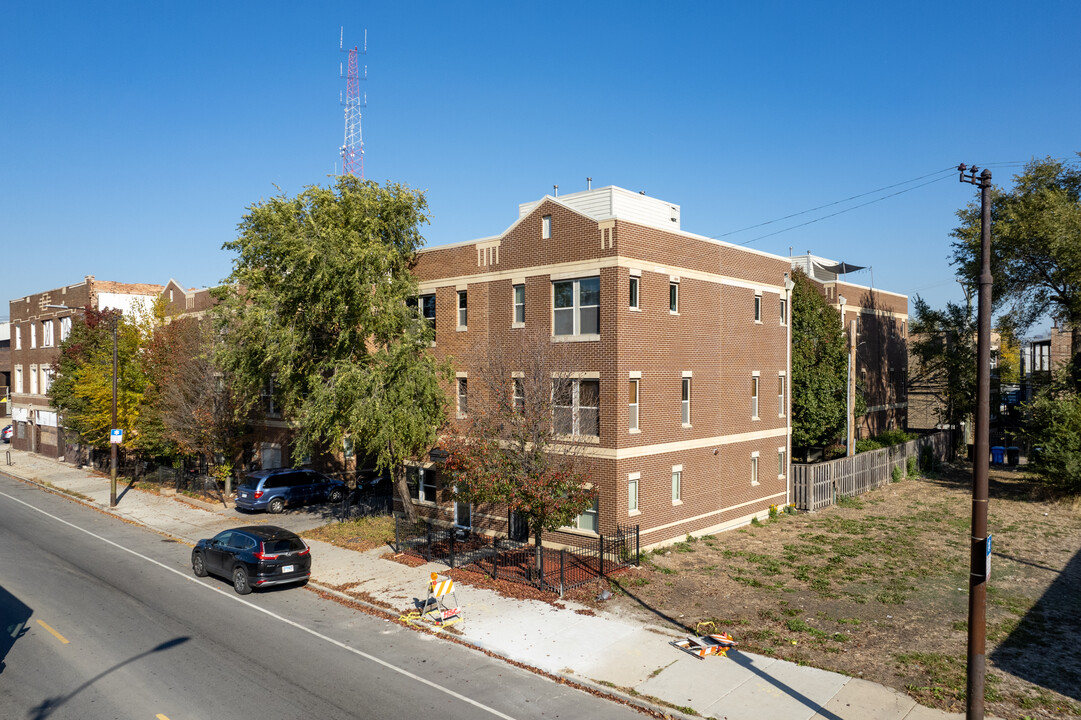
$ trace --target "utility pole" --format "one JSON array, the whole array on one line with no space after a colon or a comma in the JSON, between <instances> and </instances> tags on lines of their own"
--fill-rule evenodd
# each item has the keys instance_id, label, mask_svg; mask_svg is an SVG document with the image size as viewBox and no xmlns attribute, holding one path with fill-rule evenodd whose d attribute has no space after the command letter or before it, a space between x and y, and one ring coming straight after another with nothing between
<instances>
[{"instance_id":1,"label":"utility pole","mask_svg":"<svg viewBox=\"0 0 1081 720\"><path fill-rule=\"evenodd\" d=\"M118 354L117 345L117 327L119 319L119 312L114 312L111 323L112 337L112 419L111 428L117 429L117 358ZM117 503L118 444L114 442L110 433L110 458L111 462L110 507L115 507Z\"/></svg>"},{"instance_id":2,"label":"utility pole","mask_svg":"<svg viewBox=\"0 0 1081 720\"><path fill-rule=\"evenodd\" d=\"M978 167L967 168L962 162L958 168L960 181L978 186L981 190L981 268L978 280L977 389L973 467L973 489L971 533L970 582L968 628L967 700L966 720L983 720L984 704L986 632L986 585L989 573L990 543L987 531L988 502L990 374L990 335L992 292L992 276L990 266L990 193L992 172L985 168L977 178Z\"/></svg>"}]
</instances>

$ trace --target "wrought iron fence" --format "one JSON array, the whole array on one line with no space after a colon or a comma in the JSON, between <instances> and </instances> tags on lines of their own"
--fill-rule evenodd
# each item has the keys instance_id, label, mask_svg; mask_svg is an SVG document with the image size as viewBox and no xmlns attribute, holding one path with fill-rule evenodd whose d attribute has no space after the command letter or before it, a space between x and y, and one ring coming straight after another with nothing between
<instances>
[{"instance_id":1,"label":"wrought iron fence","mask_svg":"<svg viewBox=\"0 0 1081 720\"><path fill-rule=\"evenodd\" d=\"M615 534L588 540L582 547L557 549L542 546L539 553L535 545L506 538L477 535L466 529L440 526L423 521L413 524L401 515L395 515L395 547L397 552L407 553L432 562L483 573L495 579L525 584L562 595L567 590L583 585L618 569L639 563L640 555L639 527L619 525Z\"/></svg>"}]
</instances>

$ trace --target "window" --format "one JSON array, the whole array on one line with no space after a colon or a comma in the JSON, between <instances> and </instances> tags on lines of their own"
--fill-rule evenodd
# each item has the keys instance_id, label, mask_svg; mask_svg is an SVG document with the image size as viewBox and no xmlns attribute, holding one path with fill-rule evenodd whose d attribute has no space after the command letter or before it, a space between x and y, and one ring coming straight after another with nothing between
<instances>
[{"instance_id":1,"label":"window","mask_svg":"<svg viewBox=\"0 0 1081 720\"><path fill-rule=\"evenodd\" d=\"M785 398L785 375L778 375L778 413L779 417L783 417L786 413Z\"/></svg>"},{"instance_id":2,"label":"window","mask_svg":"<svg viewBox=\"0 0 1081 720\"><path fill-rule=\"evenodd\" d=\"M778 448L778 479L781 479L785 477L786 465L785 461L786 453L786 448Z\"/></svg>"},{"instance_id":3,"label":"window","mask_svg":"<svg viewBox=\"0 0 1081 720\"><path fill-rule=\"evenodd\" d=\"M16 365L14 368L14 393L23 393L23 369L21 365Z\"/></svg>"},{"instance_id":4,"label":"window","mask_svg":"<svg viewBox=\"0 0 1081 720\"><path fill-rule=\"evenodd\" d=\"M683 377L681 384L681 420L683 425L690 426L690 403L691 381L691 377Z\"/></svg>"},{"instance_id":5,"label":"window","mask_svg":"<svg viewBox=\"0 0 1081 720\"><path fill-rule=\"evenodd\" d=\"M353 458L355 454L354 440L351 436L343 437L343 456L347 459Z\"/></svg>"},{"instance_id":6,"label":"window","mask_svg":"<svg viewBox=\"0 0 1081 720\"><path fill-rule=\"evenodd\" d=\"M682 465L673 466L672 473L672 500L673 504L679 504L682 502L681 497L681 487Z\"/></svg>"},{"instance_id":7,"label":"window","mask_svg":"<svg viewBox=\"0 0 1081 720\"><path fill-rule=\"evenodd\" d=\"M263 398L265 405L267 416L273 418L280 417L280 408L277 407L275 401L275 385L273 379L270 379L263 394ZM266 464L263 469L266 469Z\"/></svg>"},{"instance_id":8,"label":"window","mask_svg":"<svg viewBox=\"0 0 1081 720\"><path fill-rule=\"evenodd\" d=\"M757 419L759 416L759 377L753 375L751 383L751 400L752 418Z\"/></svg>"},{"instance_id":9,"label":"window","mask_svg":"<svg viewBox=\"0 0 1081 720\"><path fill-rule=\"evenodd\" d=\"M547 215L542 217L542 239L547 239L551 238L551 215Z\"/></svg>"},{"instance_id":10,"label":"window","mask_svg":"<svg viewBox=\"0 0 1081 720\"><path fill-rule=\"evenodd\" d=\"M32 396L38 394L38 369L37 365L29 365L29 392Z\"/></svg>"},{"instance_id":11,"label":"window","mask_svg":"<svg viewBox=\"0 0 1081 720\"><path fill-rule=\"evenodd\" d=\"M559 281L553 282L553 304L554 336L576 335L599 335L599 276L577 280Z\"/></svg>"},{"instance_id":12,"label":"window","mask_svg":"<svg viewBox=\"0 0 1081 720\"><path fill-rule=\"evenodd\" d=\"M576 517L574 522L571 527L595 533L598 532L599 499L594 498L592 506Z\"/></svg>"},{"instance_id":13,"label":"window","mask_svg":"<svg viewBox=\"0 0 1081 720\"><path fill-rule=\"evenodd\" d=\"M409 467L407 470L407 483L411 498L420 502L436 502L436 495L435 474L433 471L419 467Z\"/></svg>"},{"instance_id":14,"label":"window","mask_svg":"<svg viewBox=\"0 0 1081 720\"><path fill-rule=\"evenodd\" d=\"M524 379L520 378L513 378L512 383L512 405L515 411L522 411L525 405L524 390Z\"/></svg>"},{"instance_id":15,"label":"window","mask_svg":"<svg viewBox=\"0 0 1081 720\"><path fill-rule=\"evenodd\" d=\"M22 348L21 337L21 325L16 324L14 329L15 331L15 349L17 350Z\"/></svg>"},{"instance_id":16,"label":"window","mask_svg":"<svg viewBox=\"0 0 1081 720\"><path fill-rule=\"evenodd\" d=\"M513 322L519 324L524 324L525 320L525 288L524 284L513 285L514 313L514 317Z\"/></svg>"},{"instance_id":17,"label":"window","mask_svg":"<svg viewBox=\"0 0 1081 720\"><path fill-rule=\"evenodd\" d=\"M435 294L420 295L419 302L421 315L428 323L433 330L435 329L436 309L436 298Z\"/></svg>"},{"instance_id":18,"label":"window","mask_svg":"<svg viewBox=\"0 0 1081 720\"><path fill-rule=\"evenodd\" d=\"M638 514L639 510L638 490L640 477L640 473L629 473L628 480L628 508L629 514Z\"/></svg>"},{"instance_id":19,"label":"window","mask_svg":"<svg viewBox=\"0 0 1081 720\"><path fill-rule=\"evenodd\" d=\"M674 314L678 314L679 310L678 295L679 297L679 283L674 281L670 282L669 293L670 313Z\"/></svg>"},{"instance_id":20,"label":"window","mask_svg":"<svg viewBox=\"0 0 1081 720\"><path fill-rule=\"evenodd\" d=\"M42 323L43 328L42 347L52 347L54 343L54 322L51 320L47 320Z\"/></svg>"},{"instance_id":21,"label":"window","mask_svg":"<svg viewBox=\"0 0 1081 720\"><path fill-rule=\"evenodd\" d=\"M42 394L47 394L54 380L55 374L51 367L41 367L42 377Z\"/></svg>"},{"instance_id":22,"label":"window","mask_svg":"<svg viewBox=\"0 0 1081 720\"><path fill-rule=\"evenodd\" d=\"M457 414L459 418L465 418L468 412L468 389L466 377L457 377Z\"/></svg>"},{"instance_id":23,"label":"window","mask_svg":"<svg viewBox=\"0 0 1081 720\"><path fill-rule=\"evenodd\" d=\"M556 382L553 389L553 417L555 433L562 435L599 437L599 380L561 380Z\"/></svg>"},{"instance_id":24,"label":"window","mask_svg":"<svg viewBox=\"0 0 1081 720\"><path fill-rule=\"evenodd\" d=\"M467 327L467 291L463 290L457 292L458 322L458 328L462 329Z\"/></svg>"},{"instance_id":25,"label":"window","mask_svg":"<svg viewBox=\"0 0 1081 720\"><path fill-rule=\"evenodd\" d=\"M29 323L30 331L30 348L32 349L37 347L36 332L36 323L32 322Z\"/></svg>"},{"instance_id":26,"label":"window","mask_svg":"<svg viewBox=\"0 0 1081 720\"><path fill-rule=\"evenodd\" d=\"M635 310L640 309L639 301L640 277L629 277L629 308Z\"/></svg>"},{"instance_id":27,"label":"window","mask_svg":"<svg viewBox=\"0 0 1081 720\"><path fill-rule=\"evenodd\" d=\"M780 325L787 325L787 300L784 298L780 298L779 305L779 309Z\"/></svg>"},{"instance_id":28,"label":"window","mask_svg":"<svg viewBox=\"0 0 1081 720\"><path fill-rule=\"evenodd\" d=\"M62 343L65 340L70 336L71 330L71 316L60 318L60 324L61 332L60 339Z\"/></svg>"},{"instance_id":29,"label":"window","mask_svg":"<svg viewBox=\"0 0 1081 720\"><path fill-rule=\"evenodd\" d=\"M752 454L751 461L751 485L755 486L759 485L758 464L759 466L759 456L757 452Z\"/></svg>"},{"instance_id":30,"label":"window","mask_svg":"<svg viewBox=\"0 0 1081 720\"><path fill-rule=\"evenodd\" d=\"M754 300L754 321L759 324L762 320L762 299L761 295L755 295Z\"/></svg>"},{"instance_id":31,"label":"window","mask_svg":"<svg viewBox=\"0 0 1081 720\"><path fill-rule=\"evenodd\" d=\"M630 431L635 432L639 430L639 379L629 379L628 384L629 424Z\"/></svg>"}]
</instances>

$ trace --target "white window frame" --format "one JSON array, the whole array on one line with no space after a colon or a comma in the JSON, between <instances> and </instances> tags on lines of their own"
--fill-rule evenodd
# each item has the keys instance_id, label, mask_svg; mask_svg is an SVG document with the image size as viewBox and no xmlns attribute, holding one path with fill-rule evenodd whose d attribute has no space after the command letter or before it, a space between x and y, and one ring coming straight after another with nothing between
<instances>
[{"instance_id":1,"label":"white window frame","mask_svg":"<svg viewBox=\"0 0 1081 720\"><path fill-rule=\"evenodd\" d=\"M65 341L71 334L71 326L72 320L71 316L66 316L61 318L60 319L60 338L61 342Z\"/></svg>"},{"instance_id":2,"label":"white window frame","mask_svg":"<svg viewBox=\"0 0 1081 720\"><path fill-rule=\"evenodd\" d=\"M467 290L457 290L457 330L463 330L467 329L468 311L468 303Z\"/></svg>"},{"instance_id":3,"label":"white window frame","mask_svg":"<svg viewBox=\"0 0 1081 720\"><path fill-rule=\"evenodd\" d=\"M754 322L758 324L762 324L762 297L761 293L756 293L754 297Z\"/></svg>"},{"instance_id":4,"label":"white window frame","mask_svg":"<svg viewBox=\"0 0 1081 720\"><path fill-rule=\"evenodd\" d=\"M599 534L599 498L594 498L592 507L584 511L576 517L570 527L580 531L595 534ZM585 518L592 518L592 522L593 528L587 527L583 527Z\"/></svg>"},{"instance_id":5,"label":"white window frame","mask_svg":"<svg viewBox=\"0 0 1081 720\"><path fill-rule=\"evenodd\" d=\"M435 330L436 318L436 297L435 293L426 293L420 295L418 299L418 310L421 317L428 322L433 331ZM425 312L428 306L432 311L430 316Z\"/></svg>"},{"instance_id":6,"label":"white window frame","mask_svg":"<svg viewBox=\"0 0 1081 720\"><path fill-rule=\"evenodd\" d=\"M36 327L38 325L34 322L29 322L30 330L30 348L33 349L37 347L37 340Z\"/></svg>"},{"instance_id":7,"label":"white window frame","mask_svg":"<svg viewBox=\"0 0 1081 720\"><path fill-rule=\"evenodd\" d=\"M778 417L785 417L787 409L786 404L787 379L785 372L780 372L778 375Z\"/></svg>"},{"instance_id":8,"label":"white window frame","mask_svg":"<svg viewBox=\"0 0 1081 720\"><path fill-rule=\"evenodd\" d=\"M42 347L52 347L54 344L54 323L52 319L43 321L42 325L43 329L42 338Z\"/></svg>"},{"instance_id":9,"label":"white window frame","mask_svg":"<svg viewBox=\"0 0 1081 720\"><path fill-rule=\"evenodd\" d=\"M629 285L628 308L633 311L637 311L641 310L640 303L641 284L640 282L641 278L633 275L629 278Z\"/></svg>"},{"instance_id":10,"label":"white window frame","mask_svg":"<svg viewBox=\"0 0 1081 720\"><path fill-rule=\"evenodd\" d=\"M29 394L34 395L38 395L38 366L32 363L29 367Z\"/></svg>"},{"instance_id":11,"label":"white window frame","mask_svg":"<svg viewBox=\"0 0 1081 720\"><path fill-rule=\"evenodd\" d=\"M407 475L412 472L416 471L417 484L416 482L417 494L416 501L420 503L433 504L437 503L437 490L434 473L429 469L422 466L407 466ZM427 497L430 493L431 497Z\"/></svg>"},{"instance_id":12,"label":"white window frame","mask_svg":"<svg viewBox=\"0 0 1081 720\"><path fill-rule=\"evenodd\" d=\"M751 457L751 486L757 486L760 484L759 479L759 451L753 451Z\"/></svg>"},{"instance_id":13,"label":"white window frame","mask_svg":"<svg viewBox=\"0 0 1081 720\"><path fill-rule=\"evenodd\" d=\"M560 338L574 337L599 338L600 324L600 279L598 274L580 278L555 280L551 281L552 293L551 307L552 311L552 331L553 337ZM581 282L595 280L597 281L597 305L582 305ZM572 306L559 308L555 307L556 285L571 283L572 301ZM595 308L597 313L597 330L593 333L582 333L582 316L584 311ZM556 312L572 312L572 331L568 333L557 333Z\"/></svg>"},{"instance_id":14,"label":"white window frame","mask_svg":"<svg viewBox=\"0 0 1081 720\"><path fill-rule=\"evenodd\" d=\"M679 315L679 290L680 282L678 278L670 278L669 289L669 310L671 315Z\"/></svg>"},{"instance_id":15,"label":"white window frame","mask_svg":"<svg viewBox=\"0 0 1081 720\"><path fill-rule=\"evenodd\" d=\"M631 516L639 515L641 513L639 503L639 489L641 474L640 472L628 473L628 515Z\"/></svg>"},{"instance_id":16,"label":"white window frame","mask_svg":"<svg viewBox=\"0 0 1081 720\"><path fill-rule=\"evenodd\" d=\"M14 393L22 394L24 386L23 379L23 365L15 365L13 369L14 371Z\"/></svg>"},{"instance_id":17,"label":"white window frame","mask_svg":"<svg viewBox=\"0 0 1081 720\"><path fill-rule=\"evenodd\" d=\"M787 449L784 447L778 447L778 479L784 479L786 475L786 461Z\"/></svg>"},{"instance_id":18,"label":"white window frame","mask_svg":"<svg viewBox=\"0 0 1081 720\"><path fill-rule=\"evenodd\" d=\"M551 239L551 222L552 218L551 215L542 216L542 239Z\"/></svg>"},{"instance_id":19,"label":"white window frame","mask_svg":"<svg viewBox=\"0 0 1081 720\"><path fill-rule=\"evenodd\" d=\"M43 366L40 368L42 377L41 378L42 394L47 395L52 384L53 384L55 377L55 371L49 366Z\"/></svg>"},{"instance_id":20,"label":"white window frame","mask_svg":"<svg viewBox=\"0 0 1081 720\"><path fill-rule=\"evenodd\" d=\"M636 377L632 375L628 380L628 407L629 433L640 433L640 374Z\"/></svg>"},{"instance_id":21,"label":"white window frame","mask_svg":"<svg viewBox=\"0 0 1081 720\"><path fill-rule=\"evenodd\" d=\"M553 423L556 434L565 437L599 439L600 433L600 387L598 378L562 378L553 383L553 409L571 409L571 430L569 434L560 432L555 426L555 419L553 416ZM597 435L585 434L581 433L581 411L583 407L581 403L581 386L583 382L597 383L598 404L595 408L591 406L583 406L587 409L595 409L597 413ZM557 405L557 390L556 385L559 381L571 384L571 405Z\"/></svg>"},{"instance_id":22,"label":"white window frame","mask_svg":"<svg viewBox=\"0 0 1081 720\"><path fill-rule=\"evenodd\" d=\"M681 423L683 427L687 428L692 426L691 419L691 407L692 375L690 371L684 371L681 378Z\"/></svg>"},{"instance_id":23,"label":"white window frame","mask_svg":"<svg viewBox=\"0 0 1081 720\"><path fill-rule=\"evenodd\" d=\"M21 332L21 324L14 324L15 344L15 349L18 350L22 349Z\"/></svg>"},{"instance_id":24,"label":"white window frame","mask_svg":"<svg viewBox=\"0 0 1081 720\"><path fill-rule=\"evenodd\" d=\"M511 389L512 403L512 407L515 412L520 412L524 411L525 402L524 377L512 377Z\"/></svg>"},{"instance_id":25,"label":"white window frame","mask_svg":"<svg viewBox=\"0 0 1081 720\"><path fill-rule=\"evenodd\" d=\"M457 418L462 419L467 417L468 411L468 378L466 374L457 374L455 386L456 394L456 412Z\"/></svg>"},{"instance_id":26,"label":"white window frame","mask_svg":"<svg viewBox=\"0 0 1081 720\"><path fill-rule=\"evenodd\" d=\"M751 399L752 420L755 420L759 419L759 408L760 375L757 371L752 374Z\"/></svg>"},{"instance_id":27,"label":"white window frame","mask_svg":"<svg viewBox=\"0 0 1081 720\"><path fill-rule=\"evenodd\" d=\"M782 326L786 326L787 324L788 305L787 298L781 297L779 300L780 320L779 324Z\"/></svg>"},{"instance_id":28,"label":"white window frame","mask_svg":"<svg viewBox=\"0 0 1081 720\"><path fill-rule=\"evenodd\" d=\"M525 284L513 284L512 289L513 312L512 327L524 327L525 323ZM520 294L520 302L519 299L519 292Z\"/></svg>"},{"instance_id":29,"label":"white window frame","mask_svg":"<svg viewBox=\"0 0 1081 720\"><path fill-rule=\"evenodd\" d=\"M682 479L683 465L674 465L672 468L671 481L672 479L672 506L682 505Z\"/></svg>"}]
</instances>

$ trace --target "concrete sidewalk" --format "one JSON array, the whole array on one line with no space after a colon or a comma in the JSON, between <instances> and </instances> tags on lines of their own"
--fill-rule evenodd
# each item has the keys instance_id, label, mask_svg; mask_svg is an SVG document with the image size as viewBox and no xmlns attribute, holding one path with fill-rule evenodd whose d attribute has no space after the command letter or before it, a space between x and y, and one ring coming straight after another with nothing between
<instances>
[{"instance_id":1,"label":"concrete sidewalk","mask_svg":"<svg viewBox=\"0 0 1081 720\"><path fill-rule=\"evenodd\" d=\"M457 589L463 620L452 627L457 639L509 659L680 717L689 709L703 716L737 720L767 717L776 720L917 720L964 717L920 706L904 694L878 684L751 653L731 651L727 658L713 657L700 660L667 644L682 637L671 629L603 612L595 615L574 602L561 601L562 609L541 601L509 599L485 589L459 585ZM229 507L215 506L120 487L117 508L109 509L109 478L35 455L0 445L0 472L76 494L95 507L189 543L241 524L276 523L298 532L328 522L317 513L296 512L278 516L242 515ZM383 558L387 549L356 552L312 540L312 586L338 597L402 611L425 599L430 574L448 569L435 563L412 568ZM3 464L9 449L12 465Z\"/></svg>"}]
</instances>

